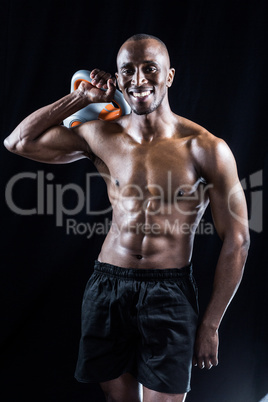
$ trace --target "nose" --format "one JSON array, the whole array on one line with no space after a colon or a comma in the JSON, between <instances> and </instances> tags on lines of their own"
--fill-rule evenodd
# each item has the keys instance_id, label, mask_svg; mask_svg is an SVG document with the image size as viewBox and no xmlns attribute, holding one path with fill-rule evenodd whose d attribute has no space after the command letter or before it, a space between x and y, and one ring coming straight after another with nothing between
<instances>
[{"instance_id":1,"label":"nose","mask_svg":"<svg viewBox=\"0 0 268 402\"><path fill-rule=\"evenodd\" d=\"M141 69L137 69L133 75L132 78L132 84L136 86L137 87L142 86L143 84L148 82L143 71Z\"/></svg>"}]
</instances>

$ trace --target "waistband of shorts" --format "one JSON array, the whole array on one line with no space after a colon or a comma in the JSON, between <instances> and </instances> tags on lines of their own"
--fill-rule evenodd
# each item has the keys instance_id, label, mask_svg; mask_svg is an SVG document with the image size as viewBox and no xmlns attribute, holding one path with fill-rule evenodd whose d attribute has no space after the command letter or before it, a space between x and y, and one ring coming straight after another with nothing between
<instances>
[{"instance_id":1,"label":"waistband of shorts","mask_svg":"<svg viewBox=\"0 0 268 402\"><path fill-rule=\"evenodd\" d=\"M140 280L142 281L147 280L164 280L180 278L192 275L192 264L181 268L167 268L155 269L133 268L126 268L115 266L114 265L96 260L94 267L94 272L102 273L111 276L123 279L127 279Z\"/></svg>"}]
</instances>

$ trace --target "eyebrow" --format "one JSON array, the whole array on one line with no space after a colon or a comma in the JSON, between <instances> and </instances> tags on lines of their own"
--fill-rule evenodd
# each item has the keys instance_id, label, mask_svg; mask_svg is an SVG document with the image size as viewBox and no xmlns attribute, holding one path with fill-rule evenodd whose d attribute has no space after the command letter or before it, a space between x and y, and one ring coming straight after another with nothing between
<instances>
[{"instance_id":1,"label":"eyebrow","mask_svg":"<svg viewBox=\"0 0 268 402\"><path fill-rule=\"evenodd\" d=\"M150 60L146 60L141 63L143 64L152 64L156 66L158 66L158 63L156 61ZM119 68L122 69L128 67L130 67L134 64L131 62L127 62L129 63L125 63Z\"/></svg>"}]
</instances>

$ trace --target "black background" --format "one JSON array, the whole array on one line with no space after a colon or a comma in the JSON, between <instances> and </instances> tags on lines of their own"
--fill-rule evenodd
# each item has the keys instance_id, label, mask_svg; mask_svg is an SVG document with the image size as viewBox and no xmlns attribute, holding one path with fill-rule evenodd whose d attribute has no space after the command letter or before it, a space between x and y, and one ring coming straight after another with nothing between
<instances>
[{"instance_id":1,"label":"black background","mask_svg":"<svg viewBox=\"0 0 268 402\"><path fill-rule=\"evenodd\" d=\"M170 90L170 101L173 111L198 123L227 142L234 154L238 165L239 176L247 185L246 193L250 217L261 214L265 224L267 199L263 186L251 190L249 177L259 171L263 172L263 184L267 181L267 107L267 28L267 7L265 1L178 1L174 2L154 1L66 1L48 0L44 2L14 0L1 2L1 139L5 138L23 118L38 108L55 101L69 92L71 76L78 70L98 67L112 73L116 71L115 59L119 47L130 35L143 32L159 36L167 45L176 74L173 86ZM84 288L104 237L98 234L87 240L87 235L67 233L66 222L71 218L81 223L103 222L110 215L92 216L83 208L80 213L63 217L63 226L56 226L54 214L22 216L10 210L5 199L5 187L15 175L23 172L44 174L45 195L49 184L54 188L74 183L86 191L86 176L95 170L89 161L84 160L67 165L55 166L31 161L10 153L1 145L1 332L1 390L3 402L26 400L31 401L100 402L104 400L97 385L79 384L73 377L80 334L80 308ZM264 242L264 230L251 228L251 246L243 280L238 292L227 312L220 329L219 366L209 371L193 370L192 389L187 398L187 402L257 402L268 393L267 314L267 248ZM201 234L196 236L195 251L193 259L202 313L208 300L220 245L217 235ZM37 201L36 179L23 179L14 185L13 200L21 208L35 208ZM91 187L91 201L94 208L100 210L109 205L102 180L96 180ZM71 210L78 203L75 194L71 190L64 196L64 205ZM263 209L252 202L253 190L263 192ZM211 222L209 210L206 214L206 223Z\"/></svg>"}]
</instances>

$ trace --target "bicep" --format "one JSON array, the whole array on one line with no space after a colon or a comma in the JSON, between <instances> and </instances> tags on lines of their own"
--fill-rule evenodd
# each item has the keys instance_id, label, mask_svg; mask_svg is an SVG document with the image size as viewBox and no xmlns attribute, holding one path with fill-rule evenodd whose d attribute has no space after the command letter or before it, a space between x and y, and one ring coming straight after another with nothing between
<instances>
[{"instance_id":1,"label":"bicep","mask_svg":"<svg viewBox=\"0 0 268 402\"><path fill-rule=\"evenodd\" d=\"M236 163L233 155L226 143L224 141L220 141L216 146L214 153L212 152L205 168L206 173L205 174L210 186L208 193L209 193L210 205L213 219L217 232L222 240L228 235L234 238L243 237L247 236L248 226L247 207L244 193L238 177Z\"/></svg>"},{"instance_id":2,"label":"bicep","mask_svg":"<svg viewBox=\"0 0 268 402\"><path fill-rule=\"evenodd\" d=\"M246 235L248 229L247 206L243 190L240 183L238 182L230 187L224 187L224 184L220 185L217 184L210 188L209 191L210 206L213 219L217 232L222 240L225 238L228 233L231 236L238 236Z\"/></svg>"},{"instance_id":3,"label":"bicep","mask_svg":"<svg viewBox=\"0 0 268 402\"><path fill-rule=\"evenodd\" d=\"M90 157L91 153L89 145L80 131L82 130L73 130L63 126L55 126L47 130L34 140L29 141L25 144L22 143L17 153L25 157L41 162L59 164L72 162L86 157Z\"/></svg>"}]
</instances>

